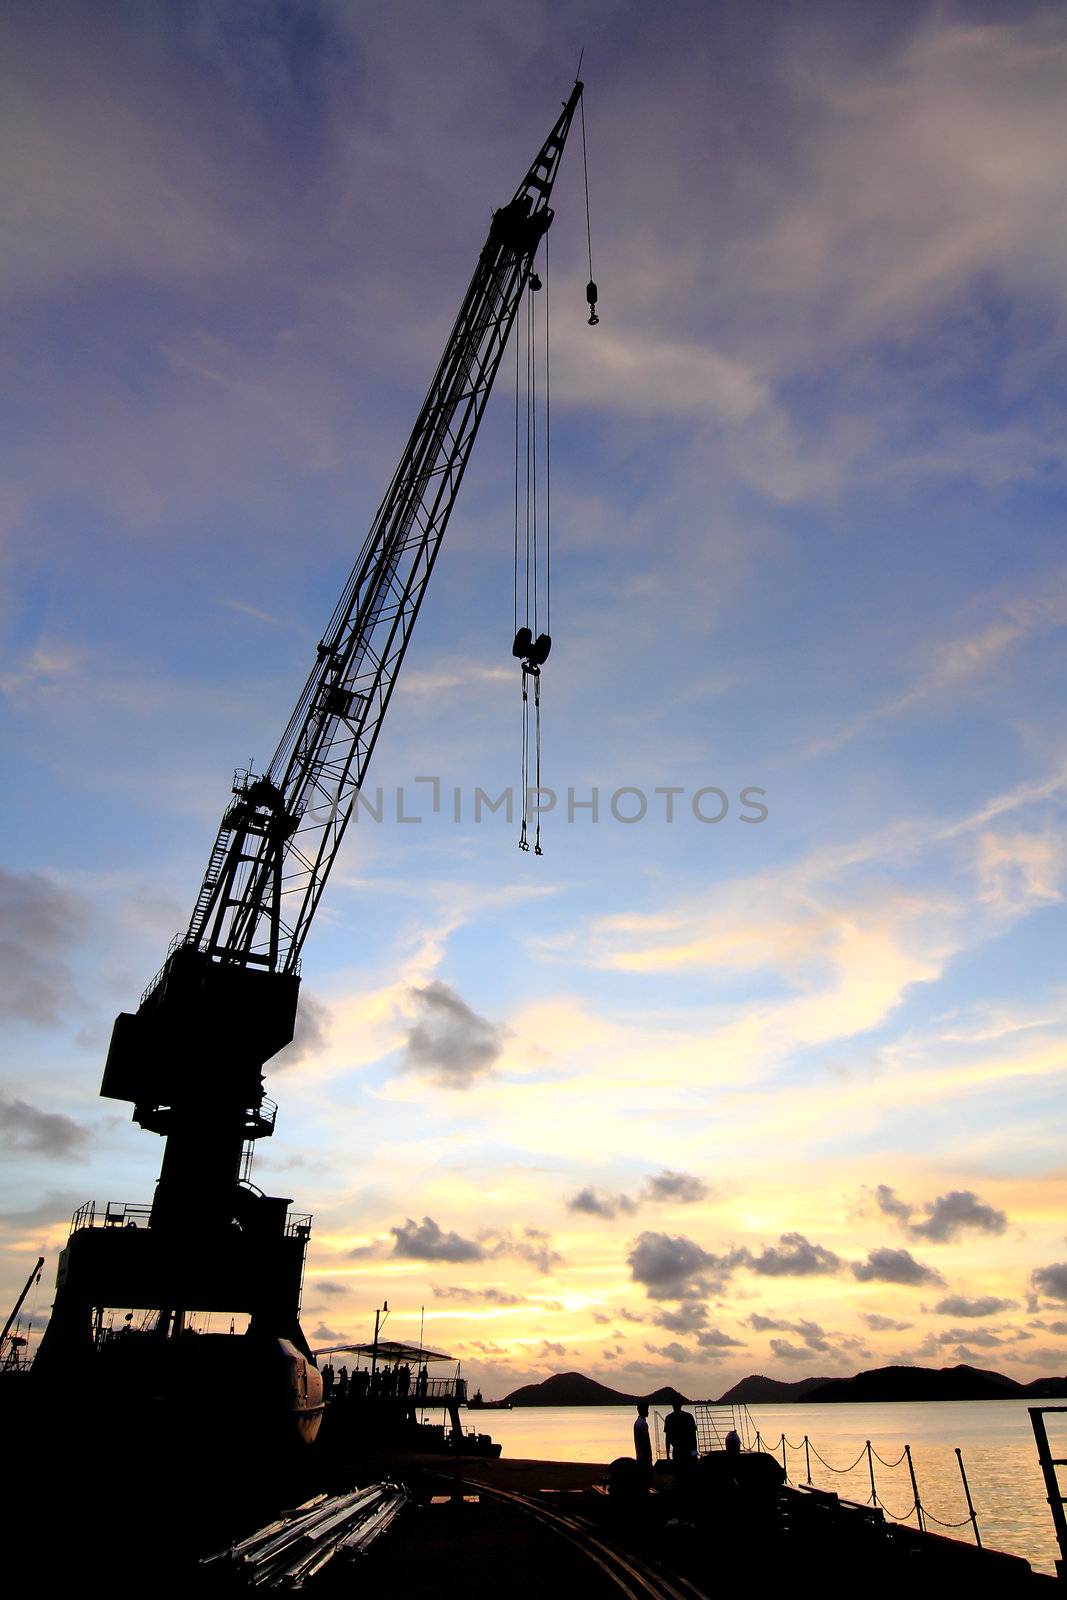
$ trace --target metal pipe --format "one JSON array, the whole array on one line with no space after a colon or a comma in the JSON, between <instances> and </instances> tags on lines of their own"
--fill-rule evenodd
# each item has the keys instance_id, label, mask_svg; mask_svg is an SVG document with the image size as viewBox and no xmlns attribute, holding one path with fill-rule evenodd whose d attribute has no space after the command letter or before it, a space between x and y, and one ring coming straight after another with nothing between
<instances>
[{"instance_id":1,"label":"metal pipe","mask_svg":"<svg viewBox=\"0 0 1067 1600\"><path fill-rule=\"evenodd\" d=\"M914 1499L914 1508L917 1520L917 1525L920 1531L925 1532L925 1525L921 1503L909 1444L905 1444L905 1455L907 1459Z\"/></svg>"},{"instance_id":2,"label":"metal pipe","mask_svg":"<svg viewBox=\"0 0 1067 1600\"><path fill-rule=\"evenodd\" d=\"M869 1504L878 1507L878 1502L875 1479L871 1441L868 1439L866 1442L866 1450L868 1461L870 1484L871 1491Z\"/></svg>"},{"instance_id":3,"label":"metal pipe","mask_svg":"<svg viewBox=\"0 0 1067 1600\"><path fill-rule=\"evenodd\" d=\"M956 1447L955 1451L963 1484L969 1514L977 1546L981 1549L982 1543L979 1531L977 1518L970 1491L960 1447Z\"/></svg>"},{"instance_id":4,"label":"metal pipe","mask_svg":"<svg viewBox=\"0 0 1067 1600\"><path fill-rule=\"evenodd\" d=\"M809 1486L812 1484L812 1480L810 1466L810 1449L808 1436L805 1433L804 1440L804 1446L806 1470L806 1481Z\"/></svg>"}]
</instances>

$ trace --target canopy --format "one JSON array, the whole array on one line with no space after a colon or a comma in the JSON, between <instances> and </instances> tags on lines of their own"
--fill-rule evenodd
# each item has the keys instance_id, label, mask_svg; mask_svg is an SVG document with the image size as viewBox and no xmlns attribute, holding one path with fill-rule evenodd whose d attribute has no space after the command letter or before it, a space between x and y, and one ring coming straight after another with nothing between
<instances>
[{"instance_id":1,"label":"canopy","mask_svg":"<svg viewBox=\"0 0 1067 1600\"><path fill-rule=\"evenodd\" d=\"M343 1353L376 1358L379 1363L397 1365L407 1362L410 1366L433 1361L451 1361L455 1358L450 1355L421 1347L390 1340L379 1340L376 1346L372 1343L352 1344L343 1344L317 1349L313 1353L316 1357L338 1353Z\"/></svg>"}]
</instances>

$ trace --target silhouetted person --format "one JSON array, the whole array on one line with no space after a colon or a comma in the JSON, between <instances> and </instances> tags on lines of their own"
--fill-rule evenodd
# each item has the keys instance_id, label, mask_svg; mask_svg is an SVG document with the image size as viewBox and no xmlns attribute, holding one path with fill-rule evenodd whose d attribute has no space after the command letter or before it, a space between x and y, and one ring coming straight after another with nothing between
<instances>
[{"instance_id":1,"label":"silhouetted person","mask_svg":"<svg viewBox=\"0 0 1067 1600\"><path fill-rule=\"evenodd\" d=\"M329 1402L332 1396L335 1378L334 1368L328 1361L322 1370L324 1397L325 1402Z\"/></svg>"},{"instance_id":2,"label":"silhouetted person","mask_svg":"<svg viewBox=\"0 0 1067 1600\"><path fill-rule=\"evenodd\" d=\"M652 1483L652 1457L651 1442L648 1423L648 1403L640 1400L637 1404L637 1414L633 1427L635 1455L642 1484L646 1489Z\"/></svg>"},{"instance_id":3,"label":"silhouetted person","mask_svg":"<svg viewBox=\"0 0 1067 1600\"><path fill-rule=\"evenodd\" d=\"M338 1377L339 1399L346 1400L348 1396L349 1384L349 1373L346 1365L342 1365L339 1372Z\"/></svg>"},{"instance_id":4,"label":"silhouetted person","mask_svg":"<svg viewBox=\"0 0 1067 1600\"><path fill-rule=\"evenodd\" d=\"M677 1400L672 1403L672 1411L665 1420L664 1433L667 1457L673 1462L676 1480L684 1476L692 1467L698 1454L696 1421L692 1413L684 1410L682 1402Z\"/></svg>"},{"instance_id":5,"label":"silhouetted person","mask_svg":"<svg viewBox=\"0 0 1067 1600\"><path fill-rule=\"evenodd\" d=\"M409 1364L405 1363L398 1369L398 1393L401 1398L406 1397L410 1388L411 1370Z\"/></svg>"},{"instance_id":6,"label":"silhouetted person","mask_svg":"<svg viewBox=\"0 0 1067 1600\"><path fill-rule=\"evenodd\" d=\"M725 1454L733 1460L740 1456L742 1448L742 1443L739 1435L734 1429L730 1429L726 1435L724 1441Z\"/></svg>"},{"instance_id":7,"label":"silhouetted person","mask_svg":"<svg viewBox=\"0 0 1067 1600\"><path fill-rule=\"evenodd\" d=\"M417 1395L420 1401L425 1400L428 1390L428 1373L426 1365L424 1363L419 1370L416 1389Z\"/></svg>"}]
</instances>

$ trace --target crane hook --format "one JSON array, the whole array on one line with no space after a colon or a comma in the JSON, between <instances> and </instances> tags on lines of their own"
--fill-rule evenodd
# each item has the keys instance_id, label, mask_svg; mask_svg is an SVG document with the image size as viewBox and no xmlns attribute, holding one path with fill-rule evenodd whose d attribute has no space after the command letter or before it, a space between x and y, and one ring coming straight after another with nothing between
<instances>
[{"instance_id":1,"label":"crane hook","mask_svg":"<svg viewBox=\"0 0 1067 1600\"><path fill-rule=\"evenodd\" d=\"M586 299L590 309L588 321L588 326L597 326L600 320L597 314L598 289L596 283L590 279L586 287Z\"/></svg>"}]
</instances>

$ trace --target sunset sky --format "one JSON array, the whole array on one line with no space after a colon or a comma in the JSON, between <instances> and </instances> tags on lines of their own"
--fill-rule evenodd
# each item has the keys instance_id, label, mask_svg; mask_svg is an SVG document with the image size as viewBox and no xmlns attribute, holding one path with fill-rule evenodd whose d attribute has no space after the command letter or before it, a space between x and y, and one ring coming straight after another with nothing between
<instances>
[{"instance_id":1,"label":"sunset sky","mask_svg":"<svg viewBox=\"0 0 1067 1600\"><path fill-rule=\"evenodd\" d=\"M501 377L374 758L385 816L352 825L306 948L299 1040L268 1069L279 1131L257 1151L254 1181L315 1215L303 1320L314 1345L368 1337L385 1298L392 1338L426 1337L490 1392L574 1368L630 1393L666 1382L705 1396L754 1371L789 1379L899 1362L991 1366L1022 1379L1067 1371L1067 1006L1064 817L1067 810L1067 397L1067 12L1061 4L993 3L502 3L42 2L6 6L0 32L4 357L0 692L3 700L0 1287L6 1312L38 1253L48 1258L34 1316L41 1327L72 1210L88 1198L150 1201L162 1145L97 1092L113 1016L134 1006L190 912L235 767L268 760L421 401L489 226L551 126L584 46L593 258L602 324L588 327L581 143L572 135L555 194L552 232L554 648L544 673L545 780L560 797L536 859L500 814L473 821L473 794L519 784L519 672L512 658L512 395ZM623 786L648 799L642 821L617 821L610 799ZM691 797L715 787L729 802L720 822L699 820ZM740 804L743 789L763 790L764 821Z\"/></svg>"}]
</instances>

